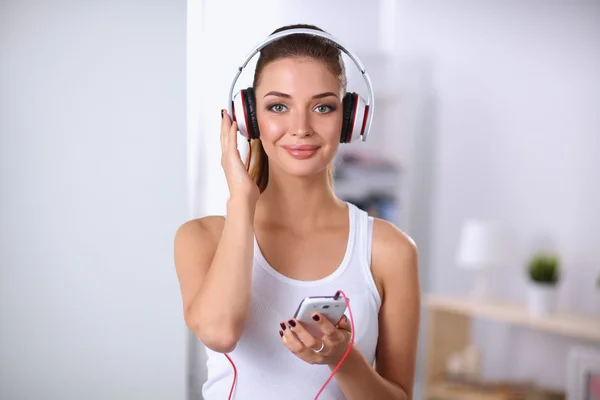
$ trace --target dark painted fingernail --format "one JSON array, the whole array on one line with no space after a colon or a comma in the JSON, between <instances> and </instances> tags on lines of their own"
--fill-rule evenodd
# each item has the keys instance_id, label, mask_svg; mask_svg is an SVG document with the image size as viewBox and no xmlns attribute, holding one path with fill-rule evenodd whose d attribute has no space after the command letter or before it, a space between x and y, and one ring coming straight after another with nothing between
<instances>
[{"instance_id":1,"label":"dark painted fingernail","mask_svg":"<svg viewBox=\"0 0 600 400\"><path fill-rule=\"evenodd\" d=\"M319 321L320 319L320 317L316 314L312 316L312 319L315 321Z\"/></svg>"},{"instance_id":2,"label":"dark painted fingernail","mask_svg":"<svg viewBox=\"0 0 600 400\"><path fill-rule=\"evenodd\" d=\"M225 110L221 109L221 118L223 118L224 111Z\"/></svg>"},{"instance_id":3,"label":"dark painted fingernail","mask_svg":"<svg viewBox=\"0 0 600 400\"><path fill-rule=\"evenodd\" d=\"M279 333L282 338L284 334L283 331L280 330Z\"/></svg>"},{"instance_id":4,"label":"dark painted fingernail","mask_svg":"<svg viewBox=\"0 0 600 400\"><path fill-rule=\"evenodd\" d=\"M295 321L293 320L289 320L288 322L291 327L295 327L296 325Z\"/></svg>"},{"instance_id":5,"label":"dark painted fingernail","mask_svg":"<svg viewBox=\"0 0 600 400\"><path fill-rule=\"evenodd\" d=\"M280 325L283 331L284 330L286 329L286 325L284 323L280 323Z\"/></svg>"}]
</instances>

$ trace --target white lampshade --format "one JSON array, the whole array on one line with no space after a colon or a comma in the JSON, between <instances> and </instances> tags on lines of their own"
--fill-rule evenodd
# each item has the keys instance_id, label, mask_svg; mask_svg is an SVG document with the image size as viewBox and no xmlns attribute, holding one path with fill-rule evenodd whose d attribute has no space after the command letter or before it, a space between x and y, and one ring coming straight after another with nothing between
<instances>
[{"instance_id":1,"label":"white lampshade","mask_svg":"<svg viewBox=\"0 0 600 400\"><path fill-rule=\"evenodd\" d=\"M506 254L505 239L499 227L495 224L489 221L477 220L468 220L463 223L459 242L456 260L459 267L470 269L479 269L492 268L502 264Z\"/></svg>"}]
</instances>

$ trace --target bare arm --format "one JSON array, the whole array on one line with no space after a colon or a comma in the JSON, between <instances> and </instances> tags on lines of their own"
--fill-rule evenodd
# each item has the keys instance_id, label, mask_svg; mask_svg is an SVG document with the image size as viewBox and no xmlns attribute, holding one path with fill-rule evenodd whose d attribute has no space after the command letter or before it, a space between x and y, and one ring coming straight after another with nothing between
<instances>
[{"instance_id":1,"label":"bare arm","mask_svg":"<svg viewBox=\"0 0 600 400\"><path fill-rule=\"evenodd\" d=\"M254 232L253 228L254 204L234 203L229 202L228 207L228 217L224 220L220 217L209 217L187 222L180 227L175 238L175 263L182 294L185 320L188 327L204 345L215 351L224 353L231 352L235 347L242 333L248 317L251 293L251 281Z\"/></svg>"},{"instance_id":2,"label":"bare arm","mask_svg":"<svg viewBox=\"0 0 600 400\"><path fill-rule=\"evenodd\" d=\"M179 229L175 238L175 263L182 294L185 320L187 325L205 346L215 351L224 353L231 352L235 347L244 329L248 317L251 297L251 282L254 236L253 222L256 204L260 193L258 187L249 175L237 149L237 124L231 121L226 111L222 109L221 118L221 164L224 170L230 194L230 198L227 205L227 218L217 217L207 217L185 223Z\"/></svg>"},{"instance_id":3,"label":"bare arm","mask_svg":"<svg viewBox=\"0 0 600 400\"><path fill-rule=\"evenodd\" d=\"M417 346L420 315L420 284L418 274L418 260L417 249L412 241L390 223L380 220L375 220L372 255L372 269L376 279L383 284L382 306L379 315L379 338L376 355L376 368L375 370L355 347L336 374L336 380L349 400L358 400L375 398L385 400L390 399L412 399L416 365Z\"/></svg>"}]
</instances>

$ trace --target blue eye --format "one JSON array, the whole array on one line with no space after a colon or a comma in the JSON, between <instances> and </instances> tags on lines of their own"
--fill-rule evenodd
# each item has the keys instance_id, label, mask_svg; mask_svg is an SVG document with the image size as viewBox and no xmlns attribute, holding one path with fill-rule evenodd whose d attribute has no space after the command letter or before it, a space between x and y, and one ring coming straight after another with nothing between
<instances>
[{"instance_id":1,"label":"blue eye","mask_svg":"<svg viewBox=\"0 0 600 400\"><path fill-rule=\"evenodd\" d=\"M279 113L285 111L286 107L284 105L280 104L275 104L271 106L270 105L269 110Z\"/></svg>"},{"instance_id":2,"label":"blue eye","mask_svg":"<svg viewBox=\"0 0 600 400\"><path fill-rule=\"evenodd\" d=\"M335 107L333 107L326 105L320 105L316 107L315 110L320 113L324 113L328 112L336 110L335 109Z\"/></svg>"}]
</instances>

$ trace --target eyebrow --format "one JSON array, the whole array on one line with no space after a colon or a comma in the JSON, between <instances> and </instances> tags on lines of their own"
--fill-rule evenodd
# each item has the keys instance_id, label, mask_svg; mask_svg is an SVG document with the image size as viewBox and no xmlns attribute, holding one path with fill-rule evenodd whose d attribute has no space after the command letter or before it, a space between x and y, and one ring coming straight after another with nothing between
<instances>
[{"instance_id":1,"label":"eyebrow","mask_svg":"<svg viewBox=\"0 0 600 400\"><path fill-rule=\"evenodd\" d=\"M275 96L286 98L290 98L293 97L288 94L276 91L270 91L263 97L266 97L270 95ZM339 98L334 92L325 92L312 96L313 99L319 99L327 97L332 96Z\"/></svg>"}]
</instances>

